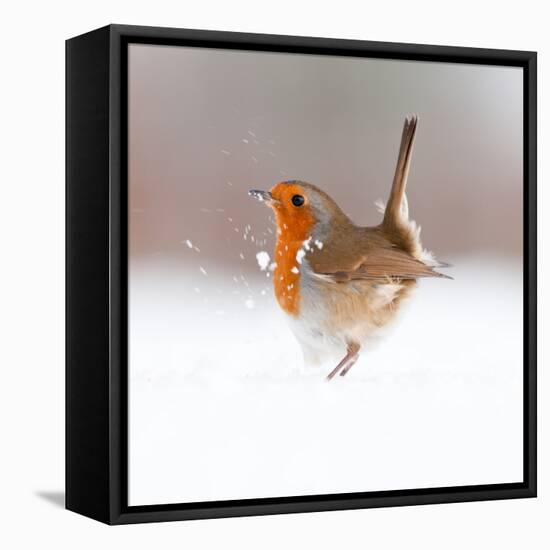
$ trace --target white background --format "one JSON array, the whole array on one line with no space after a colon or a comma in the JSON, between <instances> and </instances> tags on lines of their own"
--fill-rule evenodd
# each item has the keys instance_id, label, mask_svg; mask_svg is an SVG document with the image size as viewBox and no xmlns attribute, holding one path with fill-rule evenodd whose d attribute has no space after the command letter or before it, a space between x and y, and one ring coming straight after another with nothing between
<instances>
[{"instance_id":1,"label":"white background","mask_svg":"<svg viewBox=\"0 0 550 550\"><path fill-rule=\"evenodd\" d=\"M2 325L0 410L2 422L0 542L5 548L54 547L70 548L161 547L217 548L222 547L255 548L307 547L326 548L518 548L547 548L549 540L548 476L544 476L545 404L539 405L540 464L539 499L295 515L110 528L62 510L64 418L64 39L111 22L332 37L539 50L539 95L542 99L549 62L547 22L541 2L485 3L466 1L458 3L393 1L389 4L341 1L324 7L318 2L204 2L198 5L157 1L153 3L123 2L22 2L3 9L2 44L1 124L2 134L2 213L0 218L3 254L1 296ZM549 158L543 154L549 115L541 98L539 105L539 181L543 183ZM540 243L549 229L541 214L549 208L547 191L539 190ZM542 329L539 333L539 397L548 388L543 372ZM540 245L540 281L544 279L548 258ZM540 316L548 292L539 286Z\"/></svg>"}]
</instances>

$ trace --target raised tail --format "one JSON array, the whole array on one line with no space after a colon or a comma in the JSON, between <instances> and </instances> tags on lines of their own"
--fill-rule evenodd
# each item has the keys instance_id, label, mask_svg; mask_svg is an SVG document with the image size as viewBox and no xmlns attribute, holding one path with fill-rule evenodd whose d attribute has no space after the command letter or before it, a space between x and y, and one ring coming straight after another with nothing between
<instances>
[{"instance_id":1,"label":"raised tail","mask_svg":"<svg viewBox=\"0 0 550 550\"><path fill-rule=\"evenodd\" d=\"M392 187L387 205L378 204L378 209L384 212L384 218L381 226L386 236L394 246L406 252L432 270L433 274L444 277L452 278L433 271L433 267L449 267L449 265L438 261L431 252L423 248L420 238L420 228L414 221L409 219L408 206L405 192L418 120L416 114L405 118L398 158Z\"/></svg>"},{"instance_id":2,"label":"raised tail","mask_svg":"<svg viewBox=\"0 0 550 550\"><path fill-rule=\"evenodd\" d=\"M394 177L391 192L385 210L383 222L384 228L389 231L399 231L408 219L408 209L405 194L406 187L418 119L416 114L406 118L403 129L400 148Z\"/></svg>"}]
</instances>

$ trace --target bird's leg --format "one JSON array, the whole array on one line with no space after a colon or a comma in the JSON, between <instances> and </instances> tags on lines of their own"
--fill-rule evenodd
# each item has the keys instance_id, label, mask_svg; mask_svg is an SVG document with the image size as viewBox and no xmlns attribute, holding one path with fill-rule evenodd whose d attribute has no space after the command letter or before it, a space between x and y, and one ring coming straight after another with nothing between
<instances>
[{"instance_id":1,"label":"bird's leg","mask_svg":"<svg viewBox=\"0 0 550 550\"><path fill-rule=\"evenodd\" d=\"M327 377L329 381L342 369L347 372L353 365L357 360L359 355L360 345L353 342L348 344L347 351L345 356L339 363L330 373Z\"/></svg>"},{"instance_id":2,"label":"bird's leg","mask_svg":"<svg viewBox=\"0 0 550 550\"><path fill-rule=\"evenodd\" d=\"M345 376L347 373L354 365L357 361L359 357L359 356L358 352L345 366L345 367L341 369L340 373L340 376Z\"/></svg>"}]
</instances>

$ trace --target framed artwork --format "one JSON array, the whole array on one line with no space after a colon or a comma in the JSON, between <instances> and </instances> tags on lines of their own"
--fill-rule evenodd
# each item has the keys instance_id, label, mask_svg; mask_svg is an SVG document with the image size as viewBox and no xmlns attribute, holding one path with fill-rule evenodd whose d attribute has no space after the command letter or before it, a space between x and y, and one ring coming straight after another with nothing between
<instances>
[{"instance_id":1,"label":"framed artwork","mask_svg":"<svg viewBox=\"0 0 550 550\"><path fill-rule=\"evenodd\" d=\"M536 53L526 52L111 25L67 41L67 419L66 508L110 524L528 497L536 496Z\"/></svg>"}]
</instances>

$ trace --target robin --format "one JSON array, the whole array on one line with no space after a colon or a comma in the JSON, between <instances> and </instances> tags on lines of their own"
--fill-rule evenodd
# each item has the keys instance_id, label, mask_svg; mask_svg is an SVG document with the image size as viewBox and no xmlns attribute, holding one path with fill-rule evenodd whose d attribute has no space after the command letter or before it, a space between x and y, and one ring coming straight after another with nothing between
<instances>
[{"instance_id":1,"label":"robin","mask_svg":"<svg viewBox=\"0 0 550 550\"><path fill-rule=\"evenodd\" d=\"M374 333L393 319L404 299L409 296L418 278L447 277L433 269L448 266L436 261L431 253L424 250L419 237L420 229L409 217L405 191L411 157L417 126L417 116L406 117L391 193L380 224L373 227L363 227L355 225L328 194L312 184L297 180L291 180L278 183L270 191L250 190L250 194L273 209L277 227L277 238L274 258L276 265L273 275L274 292L279 305L288 316L294 333L301 345L307 363L319 362L330 351L345 350L345 356L327 376L329 381L336 375L345 376L358 359L362 346Z\"/></svg>"}]
</instances>

